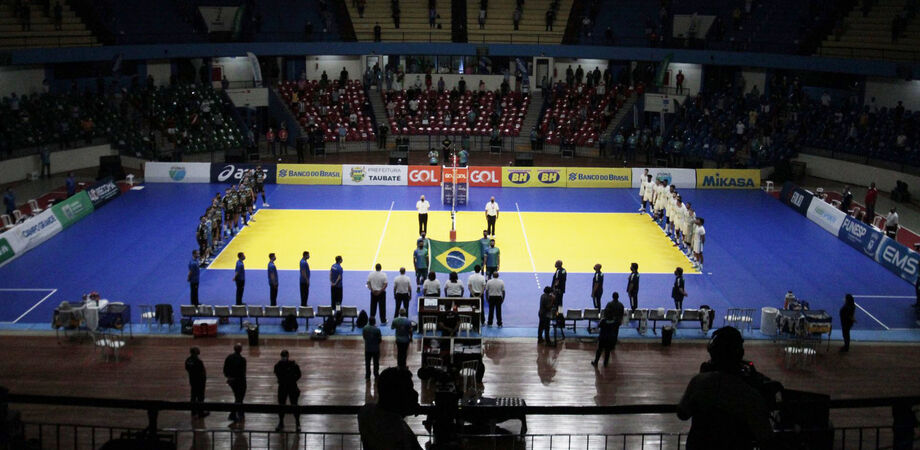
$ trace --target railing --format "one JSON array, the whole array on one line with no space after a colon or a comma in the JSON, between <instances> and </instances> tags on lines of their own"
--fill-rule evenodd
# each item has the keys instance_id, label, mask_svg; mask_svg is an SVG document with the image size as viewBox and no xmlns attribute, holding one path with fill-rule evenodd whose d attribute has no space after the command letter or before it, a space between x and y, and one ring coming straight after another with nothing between
<instances>
[{"instance_id":1,"label":"railing","mask_svg":"<svg viewBox=\"0 0 920 450\"><path fill-rule=\"evenodd\" d=\"M529 33L520 31L506 32L480 32L477 30L468 31L468 43L485 44L505 43L512 44L518 43L531 44L550 44L552 45L561 44L561 36L553 36L540 33Z\"/></svg>"},{"instance_id":2,"label":"railing","mask_svg":"<svg viewBox=\"0 0 920 450\"><path fill-rule=\"evenodd\" d=\"M284 406L272 404L194 403L161 401L17 394L4 395L4 390L0 390L0 406L7 404L53 405L58 407L101 408L147 411L148 420L147 433L172 435L175 439L191 434L190 442L195 442L199 436L210 436L211 446L219 437L230 442L235 439L288 439L291 435L305 443L309 439L318 439L323 445L303 448L354 448L354 433L277 433L255 430L160 429L157 421L160 411L188 411L200 409L216 412L243 411L247 413L272 414L285 413L305 415L356 415L360 406L322 405ZM905 410L910 415L910 406L920 404L920 396L829 400L826 405L831 409L892 408L895 425L879 425L820 430L811 433L831 433L836 442L844 443L843 448L891 448L886 446L894 444L895 449L907 439L908 448L917 424L912 417L906 422L902 415ZM477 448L496 446L499 440L529 443L528 448L609 448L610 442L616 448L645 448L649 446L680 449L684 443L681 433L650 433L644 434L590 435L586 434L556 435L535 434L512 437L508 435L461 436L462 439L483 440ZM108 439L126 432L139 432L144 430L122 427L98 427L69 424L45 424L28 422L28 437L42 441L42 448L84 448L83 443L94 445L100 439ZM677 404L650 404L645 405L589 406L527 406L522 408L526 415L564 416L654 414L676 414ZM488 413L501 417L512 417L521 411L520 407L498 407L488 407ZM435 413L436 406L426 405L415 411L421 415ZM74 447L60 446L64 440L74 443ZM327 447L327 442L340 442L341 446ZM195 443L191 448L211 448ZM777 437L781 439L788 436L778 432ZM345 445L346 439L351 439L349 445Z\"/></svg>"},{"instance_id":3,"label":"railing","mask_svg":"<svg viewBox=\"0 0 920 450\"><path fill-rule=\"evenodd\" d=\"M408 31L390 30L382 31L382 40L388 41L411 42L451 42L452 38L451 30L428 31ZM357 41L373 41L374 37L372 32L366 32L363 31L355 33Z\"/></svg>"},{"instance_id":4,"label":"railing","mask_svg":"<svg viewBox=\"0 0 920 450\"><path fill-rule=\"evenodd\" d=\"M916 50L903 50L880 47L875 48L849 47L821 47L817 49L817 54L821 56L844 58L863 58L877 60L891 60L916 62L920 61L920 51Z\"/></svg>"}]
</instances>

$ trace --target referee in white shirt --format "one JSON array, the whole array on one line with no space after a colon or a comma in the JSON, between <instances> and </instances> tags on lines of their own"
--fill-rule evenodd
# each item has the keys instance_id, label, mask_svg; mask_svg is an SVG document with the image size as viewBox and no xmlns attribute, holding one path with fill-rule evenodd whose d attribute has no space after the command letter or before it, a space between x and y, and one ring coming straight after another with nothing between
<instances>
[{"instance_id":1,"label":"referee in white shirt","mask_svg":"<svg viewBox=\"0 0 920 450\"><path fill-rule=\"evenodd\" d=\"M377 311L378 304L380 311L380 318L381 324L386 324L385 301L386 288L388 284L386 274L381 271L382 267L379 263L375 265L375 270L368 275L367 286L370 291L370 317L374 317Z\"/></svg>"},{"instance_id":2,"label":"referee in white shirt","mask_svg":"<svg viewBox=\"0 0 920 450\"><path fill-rule=\"evenodd\" d=\"M416 204L416 207L418 212L419 232L419 236L424 232L428 233L427 232L428 214L430 207L430 203L426 200L424 195L422 195L419 200Z\"/></svg>"},{"instance_id":3,"label":"referee in white shirt","mask_svg":"<svg viewBox=\"0 0 920 450\"><path fill-rule=\"evenodd\" d=\"M493 195L488 202L485 207L485 211L487 222L487 230L489 235L495 236L495 226L496 222L499 212L499 206L495 200Z\"/></svg>"},{"instance_id":4,"label":"referee in white shirt","mask_svg":"<svg viewBox=\"0 0 920 450\"><path fill-rule=\"evenodd\" d=\"M394 295L395 301L394 318L397 317L398 311L401 309L409 310L409 302L411 298L411 279L405 274L406 270L403 266L399 270L400 275L397 276L394 280Z\"/></svg>"}]
</instances>

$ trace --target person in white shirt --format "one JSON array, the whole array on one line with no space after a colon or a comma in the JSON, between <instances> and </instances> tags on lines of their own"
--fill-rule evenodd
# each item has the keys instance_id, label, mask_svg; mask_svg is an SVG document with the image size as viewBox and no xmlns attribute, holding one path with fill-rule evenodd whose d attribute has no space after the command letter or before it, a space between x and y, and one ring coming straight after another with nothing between
<instances>
[{"instance_id":1,"label":"person in white shirt","mask_svg":"<svg viewBox=\"0 0 920 450\"><path fill-rule=\"evenodd\" d=\"M429 272L427 280L423 283L422 292L424 297L439 297L441 290L441 285L434 272Z\"/></svg>"},{"instance_id":2,"label":"person in white shirt","mask_svg":"<svg viewBox=\"0 0 920 450\"><path fill-rule=\"evenodd\" d=\"M498 272L494 272L491 279L486 284L486 293L488 298L489 308L488 326L492 326L493 320L493 316L497 315L497 323L498 327L502 327L502 304L505 297L505 288L504 283L501 279L500 281Z\"/></svg>"},{"instance_id":3,"label":"person in white shirt","mask_svg":"<svg viewBox=\"0 0 920 450\"><path fill-rule=\"evenodd\" d=\"M462 297L464 292L463 285L459 281L457 272L454 271L449 274L449 281L445 284L444 289L444 293L445 297Z\"/></svg>"},{"instance_id":4,"label":"person in white shirt","mask_svg":"<svg viewBox=\"0 0 920 450\"><path fill-rule=\"evenodd\" d=\"M886 217L885 227L886 233L890 238L896 239L899 226L899 217L896 208L892 207L889 213Z\"/></svg>"},{"instance_id":5,"label":"person in white shirt","mask_svg":"<svg viewBox=\"0 0 920 450\"><path fill-rule=\"evenodd\" d=\"M681 248L683 240L684 221L686 220L686 215L687 211L680 195L676 195L675 203L672 209L674 212L673 231L675 239L674 246Z\"/></svg>"},{"instance_id":6,"label":"person in white shirt","mask_svg":"<svg viewBox=\"0 0 920 450\"><path fill-rule=\"evenodd\" d=\"M474 268L474 273L469 276L467 284L469 295L469 297L482 299L484 304L483 294L485 289L486 281L484 277L481 273L482 269L482 265L476 265ZM484 314L480 314L482 323L486 322ZM479 312L482 312L481 307Z\"/></svg>"},{"instance_id":7,"label":"person in white shirt","mask_svg":"<svg viewBox=\"0 0 920 450\"><path fill-rule=\"evenodd\" d=\"M645 187L644 194L642 198L642 209L639 211L644 212L648 210L646 209L650 206L653 211L654 207L653 202L656 185L652 180L653 179L651 175L647 175L643 181Z\"/></svg>"},{"instance_id":8,"label":"person in white shirt","mask_svg":"<svg viewBox=\"0 0 920 450\"><path fill-rule=\"evenodd\" d=\"M394 280L394 297L395 301L394 318L397 317L398 311L401 309L409 310L409 302L411 298L411 279L405 274L407 270L403 267L400 267L399 272L400 274Z\"/></svg>"},{"instance_id":9,"label":"person in white shirt","mask_svg":"<svg viewBox=\"0 0 920 450\"><path fill-rule=\"evenodd\" d=\"M698 269L702 271L703 259L703 250L706 232L704 226L704 219L699 217L696 220L696 226L694 230L694 236L692 245L693 247L693 252L697 262Z\"/></svg>"},{"instance_id":10,"label":"person in white shirt","mask_svg":"<svg viewBox=\"0 0 920 450\"><path fill-rule=\"evenodd\" d=\"M370 318L376 314L378 305L380 310L380 320L382 324L386 324L385 301L386 287L388 286L387 275L381 271L382 267L378 262L375 267L375 271L371 272L368 276L366 285L370 291Z\"/></svg>"},{"instance_id":11,"label":"person in white shirt","mask_svg":"<svg viewBox=\"0 0 920 450\"><path fill-rule=\"evenodd\" d=\"M485 213L487 221L487 230L490 236L495 236L495 227L497 219L499 212L499 206L495 200L493 195L488 202L485 207Z\"/></svg>"},{"instance_id":12,"label":"person in white shirt","mask_svg":"<svg viewBox=\"0 0 920 450\"><path fill-rule=\"evenodd\" d=\"M696 220L696 216L690 203L686 202L684 205L686 209L685 219L683 223L684 227L682 230L683 240L686 252L692 254L692 240L694 233Z\"/></svg>"},{"instance_id":13,"label":"person in white shirt","mask_svg":"<svg viewBox=\"0 0 920 450\"><path fill-rule=\"evenodd\" d=\"M637 212L641 213L645 210L645 203L644 199L647 185L648 169L644 169L644 173L640 179L639 196L640 201L642 201L642 205Z\"/></svg>"},{"instance_id":14,"label":"person in white shirt","mask_svg":"<svg viewBox=\"0 0 920 450\"><path fill-rule=\"evenodd\" d=\"M419 199L416 204L416 208L418 212L419 234L427 232L428 215L430 207L430 203L426 200L424 195L421 195Z\"/></svg>"}]
</instances>

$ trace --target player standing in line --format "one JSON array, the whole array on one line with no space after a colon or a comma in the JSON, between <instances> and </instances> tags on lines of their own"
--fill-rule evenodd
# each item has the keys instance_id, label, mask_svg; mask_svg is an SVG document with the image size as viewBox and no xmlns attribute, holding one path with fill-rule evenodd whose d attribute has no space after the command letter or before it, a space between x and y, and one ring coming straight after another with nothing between
<instances>
[{"instance_id":1,"label":"player standing in line","mask_svg":"<svg viewBox=\"0 0 920 450\"><path fill-rule=\"evenodd\" d=\"M666 208L668 221L667 222L667 228L666 232L671 239L674 240L674 231L676 208L676 200L677 194L676 190L672 184L668 193L668 202Z\"/></svg>"},{"instance_id":2,"label":"player standing in line","mask_svg":"<svg viewBox=\"0 0 920 450\"><path fill-rule=\"evenodd\" d=\"M648 211L648 207L653 203L652 201L654 197L654 192L656 185L652 180L652 175L647 175L643 181L645 188L644 194L642 200L642 211L643 213L647 212L651 213L651 211ZM652 205L650 209L655 209Z\"/></svg>"},{"instance_id":3,"label":"player standing in line","mask_svg":"<svg viewBox=\"0 0 920 450\"><path fill-rule=\"evenodd\" d=\"M196 229L196 239L198 244L199 250L199 257L200 255L199 263L203 262L207 257L207 235L208 231L206 221L206 217L202 215Z\"/></svg>"},{"instance_id":4,"label":"player standing in line","mask_svg":"<svg viewBox=\"0 0 920 450\"><path fill-rule=\"evenodd\" d=\"M268 207L270 206L266 201L265 191L264 186L266 178L266 173L259 164L256 169L254 177L254 183L255 193L260 194L262 199L262 207Z\"/></svg>"},{"instance_id":5,"label":"player standing in line","mask_svg":"<svg viewBox=\"0 0 920 450\"><path fill-rule=\"evenodd\" d=\"M642 203L638 211L640 214L644 212L645 208L645 204L644 200L646 189L647 183L646 185L646 180L648 176L648 169L644 169L644 173L640 179L639 198Z\"/></svg>"},{"instance_id":6,"label":"player standing in line","mask_svg":"<svg viewBox=\"0 0 920 450\"><path fill-rule=\"evenodd\" d=\"M690 203L686 201L685 206L687 209L686 216L684 222L684 227L682 231L684 246L684 252L692 257L692 240L695 226L696 216L694 211Z\"/></svg>"},{"instance_id":7,"label":"player standing in line","mask_svg":"<svg viewBox=\"0 0 920 450\"><path fill-rule=\"evenodd\" d=\"M656 191L655 202L656 220L660 227L664 228L665 212L664 211L667 199L667 190L668 180L661 180Z\"/></svg>"},{"instance_id":8,"label":"player standing in line","mask_svg":"<svg viewBox=\"0 0 920 450\"><path fill-rule=\"evenodd\" d=\"M221 245L223 236L222 232L223 228L222 200L219 191L212 201L211 209L214 239L215 245L215 249Z\"/></svg>"},{"instance_id":9,"label":"player standing in line","mask_svg":"<svg viewBox=\"0 0 920 450\"><path fill-rule=\"evenodd\" d=\"M224 235L231 235L235 234L235 226L233 222L233 216L235 207L233 204L233 200L232 189L228 187L225 191L222 201L224 214L224 228L225 226Z\"/></svg>"},{"instance_id":10,"label":"player standing in line","mask_svg":"<svg viewBox=\"0 0 920 450\"><path fill-rule=\"evenodd\" d=\"M703 249L706 238L706 232L704 226L704 219L699 216L696 220L696 226L694 230L693 247L693 252L697 261L697 269L701 271L703 270Z\"/></svg>"},{"instance_id":11,"label":"player standing in line","mask_svg":"<svg viewBox=\"0 0 920 450\"><path fill-rule=\"evenodd\" d=\"M202 260L206 262L213 254L214 244L213 234L214 224L212 220L212 209L209 207L205 214L206 233L205 238L206 236L207 245L206 247L208 254L203 256Z\"/></svg>"},{"instance_id":12,"label":"player standing in line","mask_svg":"<svg viewBox=\"0 0 920 450\"><path fill-rule=\"evenodd\" d=\"M674 234L675 240L673 245L683 250L683 234L684 224L686 220L687 210L684 204L683 204L681 196L678 194L676 197L674 209L675 213L674 228Z\"/></svg>"}]
</instances>

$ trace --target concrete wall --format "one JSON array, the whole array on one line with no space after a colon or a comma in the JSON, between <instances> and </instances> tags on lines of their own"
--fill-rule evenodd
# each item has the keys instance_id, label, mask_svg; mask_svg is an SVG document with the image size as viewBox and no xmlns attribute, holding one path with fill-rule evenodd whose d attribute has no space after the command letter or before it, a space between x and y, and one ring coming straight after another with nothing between
<instances>
[{"instance_id":1,"label":"concrete wall","mask_svg":"<svg viewBox=\"0 0 920 450\"><path fill-rule=\"evenodd\" d=\"M364 72L362 65L362 58L359 56L306 56L306 75L308 80L319 80L324 70L330 80L338 79L342 68L345 67L349 74L349 79L362 79Z\"/></svg>"},{"instance_id":2,"label":"concrete wall","mask_svg":"<svg viewBox=\"0 0 920 450\"><path fill-rule=\"evenodd\" d=\"M876 104L880 107L892 107L896 106L898 101L902 101L905 108L913 111L920 110L920 80L907 81L896 79L870 78L866 80L865 97L865 104L869 104L872 97L876 97Z\"/></svg>"},{"instance_id":3,"label":"concrete wall","mask_svg":"<svg viewBox=\"0 0 920 450\"><path fill-rule=\"evenodd\" d=\"M750 92L753 88L756 85L761 94L763 94L766 81L766 71L761 69L744 69L742 72L742 77L744 80L744 93L746 94Z\"/></svg>"},{"instance_id":4,"label":"concrete wall","mask_svg":"<svg viewBox=\"0 0 920 450\"><path fill-rule=\"evenodd\" d=\"M895 180L902 180L908 183L910 189L916 191L920 186L920 177L896 171L874 167L856 163L801 153L795 160L807 164L806 171L807 175L860 186L867 186L872 182L876 182L878 190L889 192L895 187Z\"/></svg>"},{"instance_id":5,"label":"concrete wall","mask_svg":"<svg viewBox=\"0 0 920 450\"><path fill-rule=\"evenodd\" d=\"M223 76L226 77L233 87L236 82L252 82L253 78L252 65L247 57L221 57L212 59L212 67L221 67ZM219 86L219 82L214 84Z\"/></svg>"},{"instance_id":6,"label":"concrete wall","mask_svg":"<svg viewBox=\"0 0 920 450\"><path fill-rule=\"evenodd\" d=\"M99 166L99 157L118 154L108 144L61 151L51 152L51 167L52 173L63 173L69 171ZM0 184L4 184L23 180L27 178L29 173L41 170L40 156L36 154L4 161L0 166Z\"/></svg>"},{"instance_id":7,"label":"concrete wall","mask_svg":"<svg viewBox=\"0 0 920 450\"><path fill-rule=\"evenodd\" d=\"M6 97L14 92L18 95L39 93L43 91L42 83L45 78L45 71L43 67L39 66L5 66L0 68L0 97Z\"/></svg>"},{"instance_id":8,"label":"concrete wall","mask_svg":"<svg viewBox=\"0 0 920 450\"><path fill-rule=\"evenodd\" d=\"M575 59L555 58L553 61L553 67L556 72L556 81L565 81L566 71L571 64L573 71L577 71L578 66L580 65L587 76L587 72L593 72L596 66L602 73L608 66L608 60L602 59L587 59L583 58L579 59ZM539 83L540 80L535 80L534 83Z\"/></svg>"},{"instance_id":9,"label":"concrete wall","mask_svg":"<svg viewBox=\"0 0 920 450\"><path fill-rule=\"evenodd\" d=\"M672 63L667 68L670 73L670 82L669 87L676 88L676 77L679 71L682 72L685 78L683 86L685 90L682 94L693 96L698 94L701 88L702 76L702 66L698 64Z\"/></svg>"},{"instance_id":10,"label":"concrete wall","mask_svg":"<svg viewBox=\"0 0 920 450\"><path fill-rule=\"evenodd\" d=\"M171 62L167 60L152 60L147 62L147 74L153 77L156 86L161 86L168 85L171 74Z\"/></svg>"}]
</instances>

